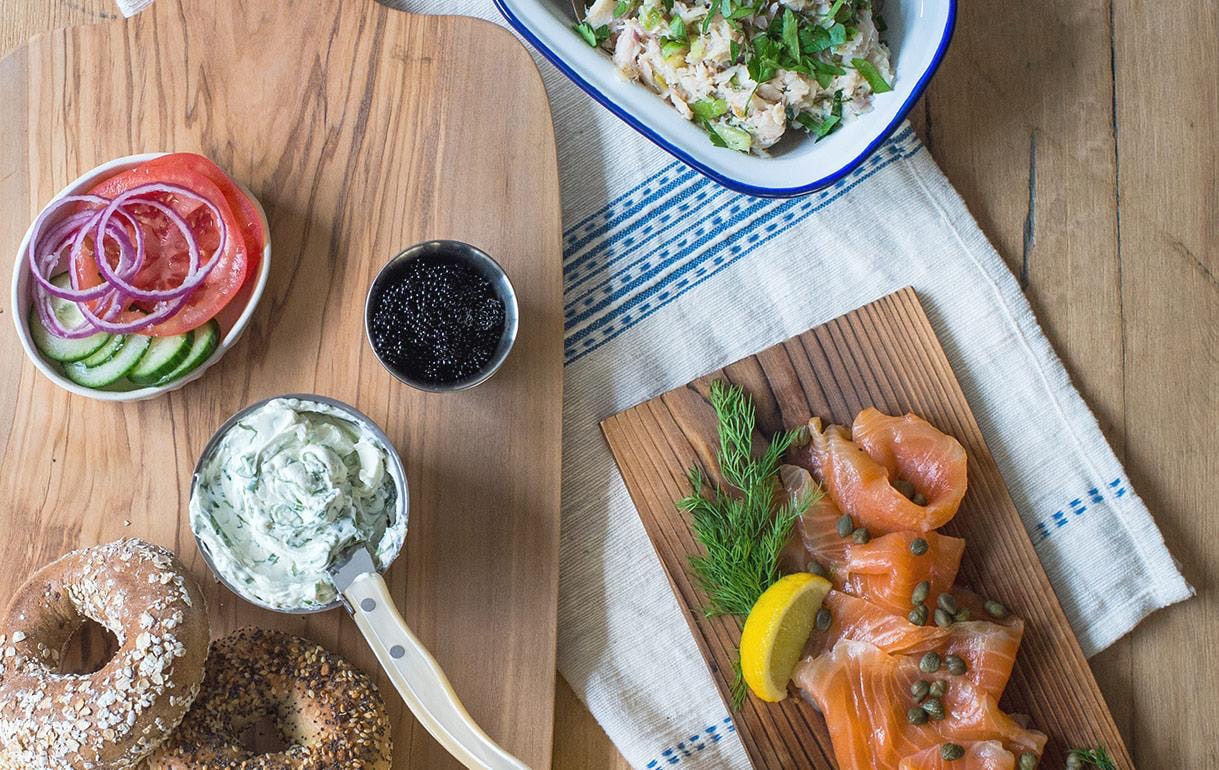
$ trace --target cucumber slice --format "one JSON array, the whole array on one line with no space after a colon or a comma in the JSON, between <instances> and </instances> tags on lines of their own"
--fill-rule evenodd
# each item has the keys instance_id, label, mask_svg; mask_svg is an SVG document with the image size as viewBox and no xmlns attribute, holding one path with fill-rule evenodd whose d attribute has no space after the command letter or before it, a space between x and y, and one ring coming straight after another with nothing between
<instances>
[{"instance_id":1,"label":"cucumber slice","mask_svg":"<svg viewBox=\"0 0 1219 770\"><path fill-rule=\"evenodd\" d=\"M218 345L220 334L219 324L214 320L210 320L207 324L194 330L194 340L186 357L175 370L166 375L155 384L162 385L178 380L196 369L211 357Z\"/></svg>"},{"instance_id":2,"label":"cucumber slice","mask_svg":"<svg viewBox=\"0 0 1219 770\"><path fill-rule=\"evenodd\" d=\"M44 325L35 308L30 307L29 326L31 337L36 347L46 358L63 363L79 361L90 356L104 346L110 340L111 334L102 332L80 339L64 339L56 336ZM63 328L72 328L80 324L84 318L76 304L70 301L51 297L51 310ZM51 279L52 284L64 289L70 285L70 279L67 273L62 273Z\"/></svg>"},{"instance_id":3,"label":"cucumber slice","mask_svg":"<svg viewBox=\"0 0 1219 770\"><path fill-rule=\"evenodd\" d=\"M113 335L105 344L94 353L79 362L86 367L97 367L109 360L121 349L126 339L126 335Z\"/></svg>"},{"instance_id":4,"label":"cucumber slice","mask_svg":"<svg viewBox=\"0 0 1219 770\"><path fill-rule=\"evenodd\" d=\"M66 364L64 368L66 376L75 383L92 388L102 388L112 384L126 375L137 366L147 351L153 338L141 335L127 335L122 347L108 360L99 366L89 367L79 362Z\"/></svg>"},{"instance_id":5,"label":"cucumber slice","mask_svg":"<svg viewBox=\"0 0 1219 770\"><path fill-rule=\"evenodd\" d=\"M178 335L151 338L147 351L127 376L133 383L141 385L151 385L177 368L186 358L193 342L193 332Z\"/></svg>"}]
</instances>

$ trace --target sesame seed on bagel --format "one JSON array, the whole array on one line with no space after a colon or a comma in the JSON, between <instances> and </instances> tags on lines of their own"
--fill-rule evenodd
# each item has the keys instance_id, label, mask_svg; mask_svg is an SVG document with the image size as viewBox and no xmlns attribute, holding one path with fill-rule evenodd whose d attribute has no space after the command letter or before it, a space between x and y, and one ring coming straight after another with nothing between
<instances>
[{"instance_id":1,"label":"sesame seed on bagel","mask_svg":"<svg viewBox=\"0 0 1219 770\"><path fill-rule=\"evenodd\" d=\"M202 688L190 710L175 733L149 757L148 770L236 770L390 770L392 747L390 725L385 705L372 680L341 657L308 640L272 630L245 627L213 643ZM270 720L288 747L276 753L255 753L243 745L242 734L262 720Z\"/></svg>"}]
</instances>

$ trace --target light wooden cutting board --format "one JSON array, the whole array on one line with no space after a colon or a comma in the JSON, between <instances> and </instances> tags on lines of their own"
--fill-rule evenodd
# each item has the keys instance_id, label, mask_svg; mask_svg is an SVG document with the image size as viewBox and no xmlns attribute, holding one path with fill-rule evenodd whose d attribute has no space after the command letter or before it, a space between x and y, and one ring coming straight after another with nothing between
<instances>
[{"instance_id":1,"label":"light wooden cutting board","mask_svg":"<svg viewBox=\"0 0 1219 770\"><path fill-rule=\"evenodd\" d=\"M718 483L716 417L707 399L711 381L721 378L742 386L755 402L760 432L769 435L805 423L813 414L848 426L860 410L871 405L891 415L914 411L962 442L969 455L969 488L960 510L944 531L968 540L958 581L1006 604L1027 623L1014 674L1001 703L1007 711L1031 715L1033 726L1051 736L1041 768L1062 768L1069 748L1105 745L1122 769L1134 766L954 375L914 291L907 288L603 421L602 427L640 515L726 704L729 700L740 633L736 619L703 617L706 598L695 586L688 557L702 552L685 516L673 504L689 492L686 470L696 463L706 470L708 479ZM802 699L791 698L774 705L749 697L734 721L756 768L834 768L833 752L823 719Z\"/></svg>"},{"instance_id":2,"label":"light wooden cutting board","mask_svg":"<svg viewBox=\"0 0 1219 770\"><path fill-rule=\"evenodd\" d=\"M136 535L174 548L207 589L215 637L247 624L280 628L314 639L374 672L375 661L344 612L293 618L253 608L212 581L194 546L186 516L189 479L198 451L226 417L253 400L285 392L315 392L351 402L383 426L404 458L412 492L410 530L405 549L387 579L407 620L445 668L470 711L490 735L534 768L549 766L553 721L562 384L561 222L555 151L548 101L531 57L509 34L486 22L460 18L411 16L364 0L160 0L139 17L42 35L0 62L0 201L0 247L6 280L21 236L40 206L75 176L110 158L146 151L199 151L211 157L252 190L269 212L273 253L269 286L250 329L236 348L198 382L151 402L118 406L67 395L45 380L24 359L9 317L0 323L0 605L30 572L71 548ZM363 339L362 308L367 286L378 267L405 246L434 237L458 238L480 246L501 262L514 282L522 307L519 340L505 367L487 384L461 394L421 395L389 377ZM395 768L435 768L456 765L403 710L386 679L378 677L395 721Z\"/></svg>"}]
</instances>

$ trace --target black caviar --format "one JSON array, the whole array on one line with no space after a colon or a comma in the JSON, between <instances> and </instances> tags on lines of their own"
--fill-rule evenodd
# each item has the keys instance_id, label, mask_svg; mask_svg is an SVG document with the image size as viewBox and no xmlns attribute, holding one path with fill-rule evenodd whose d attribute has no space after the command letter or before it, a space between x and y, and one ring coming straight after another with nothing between
<instances>
[{"instance_id":1,"label":"black caviar","mask_svg":"<svg viewBox=\"0 0 1219 770\"><path fill-rule=\"evenodd\" d=\"M404 263L395 273L385 276L382 288L372 299L369 321L370 340L377 353L386 364L408 378L427 383L446 384L469 378L487 366L496 351L505 327L505 306L490 280L471 266L439 255L424 255Z\"/></svg>"}]
</instances>

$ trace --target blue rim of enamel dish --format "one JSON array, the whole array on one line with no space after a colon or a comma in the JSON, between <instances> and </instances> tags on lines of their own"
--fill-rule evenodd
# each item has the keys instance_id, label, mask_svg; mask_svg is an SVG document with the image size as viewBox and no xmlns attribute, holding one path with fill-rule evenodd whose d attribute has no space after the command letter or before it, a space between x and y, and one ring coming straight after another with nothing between
<instances>
[{"instance_id":1,"label":"blue rim of enamel dish","mask_svg":"<svg viewBox=\"0 0 1219 770\"><path fill-rule=\"evenodd\" d=\"M558 53L546 46L508 6L509 0L493 0L496 7L513 28L565 75L595 100L656 145L699 172L730 190L758 197L783 198L805 195L830 186L840 181L864 162L882 143L886 141L906 118L938 69L954 34L958 0L948 0L948 12L941 38L930 63L893 119L857 156L832 173L811 183L790 188L757 187L726 176L695 159L668 141L656 131L635 117L590 83L564 61Z\"/></svg>"}]
</instances>

